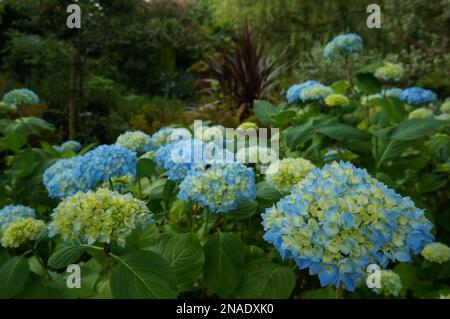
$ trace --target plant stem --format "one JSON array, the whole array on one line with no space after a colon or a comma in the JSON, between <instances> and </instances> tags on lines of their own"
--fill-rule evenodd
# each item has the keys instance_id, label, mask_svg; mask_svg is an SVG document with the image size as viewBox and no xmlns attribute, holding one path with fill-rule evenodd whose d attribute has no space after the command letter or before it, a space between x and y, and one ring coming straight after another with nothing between
<instances>
[{"instance_id":1,"label":"plant stem","mask_svg":"<svg viewBox=\"0 0 450 319\"><path fill-rule=\"evenodd\" d=\"M207 234L208 228L208 219L209 217L208 210L206 207L204 210L204 217L205 223L203 235L205 239Z\"/></svg>"},{"instance_id":2,"label":"plant stem","mask_svg":"<svg viewBox=\"0 0 450 319\"><path fill-rule=\"evenodd\" d=\"M336 290L336 299L343 299L343 286L341 283L340 285Z\"/></svg>"}]
</instances>

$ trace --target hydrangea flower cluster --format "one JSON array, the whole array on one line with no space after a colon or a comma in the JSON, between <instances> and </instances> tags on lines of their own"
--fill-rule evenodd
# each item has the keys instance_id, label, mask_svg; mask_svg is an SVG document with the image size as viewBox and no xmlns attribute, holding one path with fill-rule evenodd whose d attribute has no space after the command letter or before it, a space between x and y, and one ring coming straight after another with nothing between
<instances>
[{"instance_id":1,"label":"hydrangea flower cluster","mask_svg":"<svg viewBox=\"0 0 450 319\"><path fill-rule=\"evenodd\" d=\"M41 232L45 226L43 222L35 220L36 214L35 210L29 207L21 205L7 205L0 210L0 242L3 247L9 247L16 248L29 240L35 240L36 238ZM44 227L40 226L44 225Z\"/></svg>"},{"instance_id":2,"label":"hydrangea flower cluster","mask_svg":"<svg viewBox=\"0 0 450 319\"><path fill-rule=\"evenodd\" d=\"M87 153L83 156L76 173L85 184L91 189L95 187L101 182L106 182L115 177L123 176L129 174L134 177L136 174L136 170L137 158L136 153L129 150L121 146L111 145L101 145Z\"/></svg>"},{"instance_id":3,"label":"hydrangea flower cluster","mask_svg":"<svg viewBox=\"0 0 450 319\"><path fill-rule=\"evenodd\" d=\"M382 91L382 95L386 97L391 97L400 98L401 94L402 94L403 90L399 88L393 87L394 88L385 89Z\"/></svg>"},{"instance_id":4,"label":"hydrangea flower cluster","mask_svg":"<svg viewBox=\"0 0 450 319\"><path fill-rule=\"evenodd\" d=\"M10 223L5 229L2 236L0 241L3 247L13 248L17 248L26 243L27 242L36 240L45 230L45 221L35 219L31 217L17 219Z\"/></svg>"},{"instance_id":5,"label":"hydrangea flower cluster","mask_svg":"<svg viewBox=\"0 0 450 319\"><path fill-rule=\"evenodd\" d=\"M343 55L361 52L363 48L362 39L360 36L354 33L348 34L340 35L336 37L325 46L324 52L324 56L330 58L339 55Z\"/></svg>"},{"instance_id":6,"label":"hydrangea flower cluster","mask_svg":"<svg viewBox=\"0 0 450 319\"><path fill-rule=\"evenodd\" d=\"M151 140L151 144L154 148L155 150L172 142L171 139L171 135L174 129L175 128L169 127L164 127L152 135Z\"/></svg>"},{"instance_id":7,"label":"hydrangea flower cluster","mask_svg":"<svg viewBox=\"0 0 450 319\"><path fill-rule=\"evenodd\" d=\"M381 294L387 297L390 296L398 297L403 287L400 276L396 273L391 270L380 270L381 277L380 280L381 288L375 288L371 289L376 293Z\"/></svg>"},{"instance_id":8,"label":"hydrangea flower cluster","mask_svg":"<svg viewBox=\"0 0 450 319\"><path fill-rule=\"evenodd\" d=\"M12 90L3 95L3 102L10 104L13 104L17 106L24 105L36 105L40 103L40 100L37 94L30 90L25 88L21 88L23 89L18 89Z\"/></svg>"},{"instance_id":9,"label":"hydrangea flower cluster","mask_svg":"<svg viewBox=\"0 0 450 319\"><path fill-rule=\"evenodd\" d=\"M218 213L225 213L236 209L237 205L243 201L256 199L256 191L255 176L253 170L240 163L217 164L205 165L203 167L192 170L179 186L180 190L178 198L186 202L192 201L198 203L202 207L207 207L211 212Z\"/></svg>"},{"instance_id":10,"label":"hydrangea flower cluster","mask_svg":"<svg viewBox=\"0 0 450 319\"><path fill-rule=\"evenodd\" d=\"M139 131L130 131L122 134L118 137L116 141L116 145L125 147L129 150L142 154L147 152L154 148L151 137L143 132Z\"/></svg>"},{"instance_id":11,"label":"hydrangea flower cluster","mask_svg":"<svg viewBox=\"0 0 450 319\"><path fill-rule=\"evenodd\" d=\"M437 95L432 91L417 87L411 87L404 90L403 91L400 96L400 99L404 102L411 105L421 105L426 104L433 103L437 101Z\"/></svg>"},{"instance_id":12,"label":"hydrangea flower cluster","mask_svg":"<svg viewBox=\"0 0 450 319\"><path fill-rule=\"evenodd\" d=\"M78 178L79 174L78 169L83 157L78 156L67 159L63 159L59 160L44 172L43 179L44 184L51 198L61 198L73 195L79 191L86 191L89 189L89 185L82 179Z\"/></svg>"},{"instance_id":13,"label":"hydrangea flower cluster","mask_svg":"<svg viewBox=\"0 0 450 319\"><path fill-rule=\"evenodd\" d=\"M291 190L293 186L305 178L310 171L316 167L308 160L301 158L286 158L271 164L268 168L266 172L266 180L270 183L281 193L287 194Z\"/></svg>"},{"instance_id":14,"label":"hydrangea flower cluster","mask_svg":"<svg viewBox=\"0 0 450 319\"><path fill-rule=\"evenodd\" d=\"M349 99L345 96L341 94L332 94L328 96L327 96L325 100L325 104L328 106L334 107L335 106L345 106L349 104Z\"/></svg>"},{"instance_id":15,"label":"hydrangea flower cluster","mask_svg":"<svg viewBox=\"0 0 450 319\"><path fill-rule=\"evenodd\" d=\"M237 128L237 129L241 129L245 130L250 129L258 129L258 125L256 123L250 122L244 122L240 124Z\"/></svg>"},{"instance_id":16,"label":"hydrangea flower cluster","mask_svg":"<svg viewBox=\"0 0 450 319\"><path fill-rule=\"evenodd\" d=\"M292 188L291 194L283 198L273 208L268 208L262 216L265 232L264 239L274 245L283 258L294 259L300 269L308 268L311 275L318 275L322 286L333 285L338 288L341 284L348 290L353 291L369 263L376 263L384 267L390 262L407 262L411 260L411 254L419 254L425 245L435 240L431 233L432 224L408 197L402 197L369 175L366 170L355 168L350 162L328 163L322 168L313 169L303 180Z\"/></svg>"},{"instance_id":17,"label":"hydrangea flower cluster","mask_svg":"<svg viewBox=\"0 0 450 319\"><path fill-rule=\"evenodd\" d=\"M386 81L399 81L403 78L405 74L405 70L404 69L401 65L388 62L382 66L377 69L374 74L375 77L381 80Z\"/></svg>"},{"instance_id":18,"label":"hydrangea flower cluster","mask_svg":"<svg viewBox=\"0 0 450 319\"><path fill-rule=\"evenodd\" d=\"M432 118L433 116L434 115L432 110L425 108L419 108L410 112L408 116L409 119L418 118Z\"/></svg>"},{"instance_id":19,"label":"hydrangea flower cluster","mask_svg":"<svg viewBox=\"0 0 450 319\"><path fill-rule=\"evenodd\" d=\"M286 94L286 98L288 103L292 104L298 101L304 102L311 101L323 101L325 98L333 93L332 89L314 80L309 80L303 83L294 85L289 88Z\"/></svg>"},{"instance_id":20,"label":"hydrangea flower cluster","mask_svg":"<svg viewBox=\"0 0 450 319\"><path fill-rule=\"evenodd\" d=\"M450 258L450 248L446 245L442 243L436 242L435 243L431 243L426 246L425 247L422 251L421 254L425 259L431 262L439 263L439 264L447 262Z\"/></svg>"},{"instance_id":21,"label":"hydrangea flower cluster","mask_svg":"<svg viewBox=\"0 0 450 319\"><path fill-rule=\"evenodd\" d=\"M263 159L261 155L264 154L271 155L272 150L268 149L268 148L256 145L248 147L243 147L238 150L236 154L236 158L237 162L242 163L257 163L255 164L261 163Z\"/></svg>"},{"instance_id":22,"label":"hydrangea flower cluster","mask_svg":"<svg viewBox=\"0 0 450 319\"><path fill-rule=\"evenodd\" d=\"M450 101L447 101L443 103L440 108L441 112L446 113L450 113Z\"/></svg>"},{"instance_id":23,"label":"hydrangea flower cluster","mask_svg":"<svg viewBox=\"0 0 450 319\"><path fill-rule=\"evenodd\" d=\"M124 246L126 238L138 225L144 226L153 222L152 215L144 202L136 199L129 194L123 195L117 192L102 188L94 192L90 191L86 193L80 192L63 200L54 210L51 223L49 225L49 238L60 234L64 240L68 240L77 239L90 245L96 242L105 243L109 243L115 239L120 246Z\"/></svg>"},{"instance_id":24,"label":"hydrangea flower cluster","mask_svg":"<svg viewBox=\"0 0 450 319\"><path fill-rule=\"evenodd\" d=\"M127 175L131 175L134 179L136 172L137 157L135 153L121 146L109 145L102 145L83 155L67 159L62 159L58 161L45 171L44 176L44 184L51 198L62 198L73 195L80 191L85 191L93 189L103 182L109 182L110 179Z\"/></svg>"},{"instance_id":25,"label":"hydrangea flower cluster","mask_svg":"<svg viewBox=\"0 0 450 319\"><path fill-rule=\"evenodd\" d=\"M0 235L8 225L12 222L18 219L31 218L35 218L36 214L35 210L29 207L21 205L5 205L0 211Z\"/></svg>"},{"instance_id":26,"label":"hydrangea flower cluster","mask_svg":"<svg viewBox=\"0 0 450 319\"><path fill-rule=\"evenodd\" d=\"M206 153L205 148L209 145L216 145L213 143L206 143L197 139L191 139L187 140L182 140L169 144L158 149L156 153L156 161L157 165L165 169L169 180L177 182L183 180L190 171L200 166L204 163L211 162L211 159L205 158Z\"/></svg>"},{"instance_id":27,"label":"hydrangea flower cluster","mask_svg":"<svg viewBox=\"0 0 450 319\"><path fill-rule=\"evenodd\" d=\"M76 141L72 140L70 140L63 143L59 146L53 146L53 147L58 153L71 152L69 151L77 153L81 150L82 147L80 143Z\"/></svg>"}]
</instances>

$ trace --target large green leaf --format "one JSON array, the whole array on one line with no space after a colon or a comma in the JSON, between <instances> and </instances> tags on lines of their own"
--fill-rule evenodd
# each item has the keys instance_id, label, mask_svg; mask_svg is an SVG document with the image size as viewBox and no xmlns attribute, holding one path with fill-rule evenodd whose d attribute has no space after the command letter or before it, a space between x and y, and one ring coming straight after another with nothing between
<instances>
[{"instance_id":1,"label":"large green leaf","mask_svg":"<svg viewBox=\"0 0 450 319\"><path fill-rule=\"evenodd\" d=\"M266 181L262 181L256 185L256 195L257 197L268 201L275 202L279 200L282 196L274 186L270 183Z\"/></svg>"},{"instance_id":2,"label":"large green leaf","mask_svg":"<svg viewBox=\"0 0 450 319\"><path fill-rule=\"evenodd\" d=\"M244 262L245 251L245 247L240 239L233 234L220 232L207 240L204 249L205 253L204 278L207 287L217 294L221 298L229 297L238 285L241 278L241 268Z\"/></svg>"},{"instance_id":3,"label":"large green leaf","mask_svg":"<svg viewBox=\"0 0 450 319\"><path fill-rule=\"evenodd\" d=\"M61 269L66 267L70 264L75 263L83 254L87 250L88 246L84 245L77 241L64 241L61 245L50 257L48 262L49 267L56 269Z\"/></svg>"},{"instance_id":4,"label":"large green leaf","mask_svg":"<svg viewBox=\"0 0 450 319\"><path fill-rule=\"evenodd\" d=\"M391 160L401 155L411 144L412 143L408 141L404 141L392 140L394 141L389 141L385 144L383 144L383 147L379 147L378 151L378 155L376 156L377 160L377 166L379 166L386 161ZM381 141L379 141L379 144L381 144Z\"/></svg>"},{"instance_id":5,"label":"large green leaf","mask_svg":"<svg viewBox=\"0 0 450 319\"><path fill-rule=\"evenodd\" d=\"M332 84L331 83L331 87L335 93L340 94L344 94L350 87L351 86L349 82L345 80L341 80L337 81Z\"/></svg>"},{"instance_id":6,"label":"large green leaf","mask_svg":"<svg viewBox=\"0 0 450 319\"><path fill-rule=\"evenodd\" d=\"M261 262L253 261L247 267L247 271L243 281L237 292L237 297L247 299L284 299L289 298L295 285L295 275L292 269L280 266L274 263L266 261Z\"/></svg>"},{"instance_id":7,"label":"large green leaf","mask_svg":"<svg viewBox=\"0 0 450 319\"><path fill-rule=\"evenodd\" d=\"M371 103L382 108L393 122L398 122L396 123L403 121L406 117L408 113L405 110L403 102L397 98L393 97L389 97L387 98L376 98L371 100Z\"/></svg>"},{"instance_id":8,"label":"large green leaf","mask_svg":"<svg viewBox=\"0 0 450 319\"><path fill-rule=\"evenodd\" d=\"M170 266L162 256L154 252L148 251L135 251L127 255L118 257L118 263L115 267L111 277L110 285L112 294L115 298L130 299L152 299L156 298L161 299L172 299L177 297L176 280Z\"/></svg>"},{"instance_id":9,"label":"large green leaf","mask_svg":"<svg viewBox=\"0 0 450 319\"><path fill-rule=\"evenodd\" d=\"M203 248L201 246L199 240L190 233L184 233L186 234L165 235L160 238L151 249L152 250L162 255L171 267L176 277L178 287L182 290L187 290L191 289L193 284L198 280L203 270L204 258Z\"/></svg>"},{"instance_id":10,"label":"large green leaf","mask_svg":"<svg viewBox=\"0 0 450 319\"><path fill-rule=\"evenodd\" d=\"M156 163L153 160L145 158L140 158L137 164L136 174L136 178L141 178L146 177L151 178L155 172Z\"/></svg>"},{"instance_id":11,"label":"large green leaf","mask_svg":"<svg viewBox=\"0 0 450 319\"><path fill-rule=\"evenodd\" d=\"M254 101L254 111L256 116L261 123L270 125L274 123L273 118L272 120L271 116L276 114L277 110L275 106L274 106L269 102L261 100L258 100Z\"/></svg>"},{"instance_id":12,"label":"large green leaf","mask_svg":"<svg viewBox=\"0 0 450 319\"><path fill-rule=\"evenodd\" d=\"M17 294L23 287L30 273L28 264L27 259L23 256L15 256L7 261L0 269L0 298L11 298Z\"/></svg>"},{"instance_id":13,"label":"large green leaf","mask_svg":"<svg viewBox=\"0 0 450 319\"><path fill-rule=\"evenodd\" d=\"M368 73L363 73L365 74L360 74L354 78L354 82L358 90L363 93L368 94L375 94L380 92L382 88L382 86L378 79L375 78L372 74Z\"/></svg>"},{"instance_id":14,"label":"large green leaf","mask_svg":"<svg viewBox=\"0 0 450 319\"><path fill-rule=\"evenodd\" d=\"M243 219L248 218L252 216L256 213L257 207L258 206L256 201L252 200L241 201L237 206L236 209L227 213L227 216L232 217L230 218Z\"/></svg>"},{"instance_id":15,"label":"large green leaf","mask_svg":"<svg viewBox=\"0 0 450 319\"><path fill-rule=\"evenodd\" d=\"M444 125L445 123L444 121L438 120L431 118L425 118L423 119L418 118L414 119L410 119L398 125L390 134L390 138L394 140L405 141L410 141L415 140L424 136L430 133Z\"/></svg>"},{"instance_id":16,"label":"large green leaf","mask_svg":"<svg viewBox=\"0 0 450 319\"><path fill-rule=\"evenodd\" d=\"M341 141L364 140L368 140L369 136L365 133L351 126L343 124L332 124L332 125L319 128L315 130L315 131L323 134L331 138Z\"/></svg>"},{"instance_id":17,"label":"large green leaf","mask_svg":"<svg viewBox=\"0 0 450 319\"><path fill-rule=\"evenodd\" d=\"M419 279L418 275L419 271L417 267L412 264L408 263L399 263L399 264L395 266L393 270L400 275L400 277L403 287L407 289L413 289L413 288Z\"/></svg>"}]
</instances>

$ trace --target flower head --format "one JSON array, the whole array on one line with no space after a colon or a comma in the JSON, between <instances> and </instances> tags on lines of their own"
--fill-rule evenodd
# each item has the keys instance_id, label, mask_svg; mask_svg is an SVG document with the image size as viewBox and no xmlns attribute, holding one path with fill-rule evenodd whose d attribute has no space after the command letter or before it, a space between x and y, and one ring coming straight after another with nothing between
<instances>
[{"instance_id":1,"label":"flower head","mask_svg":"<svg viewBox=\"0 0 450 319\"><path fill-rule=\"evenodd\" d=\"M387 97L393 97L400 98L401 93L402 95L403 90L399 88L397 88L393 87L395 88L384 89L382 92L383 95Z\"/></svg>"},{"instance_id":2,"label":"flower head","mask_svg":"<svg viewBox=\"0 0 450 319\"><path fill-rule=\"evenodd\" d=\"M14 104L8 103L1 101L0 102L0 114L9 113L13 113L17 111L17 106Z\"/></svg>"},{"instance_id":3,"label":"flower head","mask_svg":"<svg viewBox=\"0 0 450 319\"><path fill-rule=\"evenodd\" d=\"M171 137L172 132L176 129L172 127L164 127L152 135L151 140L151 144L154 148L154 150L156 150L163 146L164 146L171 143L172 142Z\"/></svg>"},{"instance_id":4,"label":"flower head","mask_svg":"<svg viewBox=\"0 0 450 319\"><path fill-rule=\"evenodd\" d=\"M427 260L431 262L440 263L440 264L446 262L450 259L450 248L446 245L438 242L434 242L429 244L425 246L421 253L422 256Z\"/></svg>"},{"instance_id":5,"label":"flower head","mask_svg":"<svg viewBox=\"0 0 450 319\"><path fill-rule=\"evenodd\" d=\"M122 146L112 145L101 145L87 153L83 156L75 173L81 180L81 182L88 186L88 189L92 189L97 186L101 182L106 182L115 177L123 176L129 174L134 177L136 173L137 156L135 152L129 150Z\"/></svg>"},{"instance_id":6,"label":"flower head","mask_svg":"<svg viewBox=\"0 0 450 319\"><path fill-rule=\"evenodd\" d=\"M129 194L123 195L117 192L101 188L94 192L90 191L86 193L80 192L63 200L54 210L51 223L49 225L49 236L61 235L64 240L78 239L92 246L95 242L108 243L115 239L119 245L124 246L126 237L139 225L144 226L152 221L152 215L143 201L138 200L134 198Z\"/></svg>"},{"instance_id":7,"label":"flower head","mask_svg":"<svg viewBox=\"0 0 450 319\"><path fill-rule=\"evenodd\" d=\"M125 147L126 148L137 153L145 153L149 151L155 147L152 144L152 140L150 136L140 131L129 131L131 132L126 132L118 137L116 141L116 145Z\"/></svg>"},{"instance_id":8,"label":"flower head","mask_svg":"<svg viewBox=\"0 0 450 319\"><path fill-rule=\"evenodd\" d=\"M411 105L420 105L432 103L436 102L437 98L437 95L432 91L417 87L411 87L404 90L403 91L400 96L400 99L404 102Z\"/></svg>"},{"instance_id":9,"label":"flower head","mask_svg":"<svg viewBox=\"0 0 450 319\"><path fill-rule=\"evenodd\" d=\"M432 118L433 116L433 111L429 109L425 108L418 108L409 113L408 117L409 119L418 118Z\"/></svg>"},{"instance_id":10,"label":"flower head","mask_svg":"<svg viewBox=\"0 0 450 319\"><path fill-rule=\"evenodd\" d=\"M345 96L341 94L332 94L328 96L327 96L325 100L325 104L328 106L334 107L335 106L345 106L349 104L349 99Z\"/></svg>"},{"instance_id":11,"label":"flower head","mask_svg":"<svg viewBox=\"0 0 450 319\"><path fill-rule=\"evenodd\" d=\"M401 65L388 62L382 66L377 69L374 74L375 77L381 80L388 81L399 81L404 77L405 71L403 67Z\"/></svg>"},{"instance_id":12,"label":"flower head","mask_svg":"<svg viewBox=\"0 0 450 319\"><path fill-rule=\"evenodd\" d=\"M325 57L333 57L339 55L343 55L361 52L363 47L362 42L362 38L358 35L354 33L348 34L340 35L336 37L325 46L324 53Z\"/></svg>"},{"instance_id":13,"label":"flower head","mask_svg":"<svg viewBox=\"0 0 450 319\"><path fill-rule=\"evenodd\" d=\"M298 101L304 102L311 101L322 101L329 95L333 93L332 89L316 81L312 80L309 80L303 83L294 85L288 89L286 96L288 103L292 104Z\"/></svg>"},{"instance_id":14,"label":"flower head","mask_svg":"<svg viewBox=\"0 0 450 319\"><path fill-rule=\"evenodd\" d=\"M292 188L290 195L283 198L272 208L268 208L262 216L265 232L264 239L272 243L284 258L294 259L300 269L309 268L311 276L317 274L322 286L333 285L337 287L342 283L346 289L353 291L369 263L376 263L384 267L390 262L407 262L411 260L411 254L419 254L425 245L435 240L430 232L433 225L425 216L423 211L415 207L413 202L408 197L402 197L369 175L366 170L356 168L349 162L327 164L322 168L313 169L303 180Z\"/></svg>"},{"instance_id":15,"label":"flower head","mask_svg":"<svg viewBox=\"0 0 450 319\"><path fill-rule=\"evenodd\" d=\"M381 287L379 288L374 288L373 291L378 294L381 294L387 297L390 296L398 297L403 287L400 276L396 273L391 270L380 270L380 274L381 276L380 281Z\"/></svg>"},{"instance_id":16,"label":"flower head","mask_svg":"<svg viewBox=\"0 0 450 319\"><path fill-rule=\"evenodd\" d=\"M224 213L234 210L240 202L247 200L253 200L256 196L256 191L255 178L253 170L240 163L233 163L229 164L212 164L210 167L206 165L190 172L180 185L180 191L178 197L186 202L191 201L199 203L201 207L207 207L211 212Z\"/></svg>"},{"instance_id":17,"label":"flower head","mask_svg":"<svg viewBox=\"0 0 450 319\"><path fill-rule=\"evenodd\" d=\"M286 158L281 160L270 165L266 172L266 177L267 181L273 185L281 193L287 194L291 190L293 186L302 180L311 170L315 168L315 165L308 160L301 158Z\"/></svg>"},{"instance_id":18,"label":"flower head","mask_svg":"<svg viewBox=\"0 0 450 319\"><path fill-rule=\"evenodd\" d=\"M7 228L9 224L19 219L29 218L33 218L37 215L34 209L26 206L20 205L8 205L3 207L0 211L0 236L6 227Z\"/></svg>"},{"instance_id":19,"label":"flower head","mask_svg":"<svg viewBox=\"0 0 450 319\"><path fill-rule=\"evenodd\" d=\"M82 147L80 143L76 141L72 140L69 140L61 144L60 148L62 152L66 152L71 151L77 153L81 150Z\"/></svg>"},{"instance_id":20,"label":"flower head","mask_svg":"<svg viewBox=\"0 0 450 319\"><path fill-rule=\"evenodd\" d=\"M40 100L36 93L28 89L22 88L24 89L18 89L12 90L3 95L3 102L16 105L16 106L25 105L36 105L40 103Z\"/></svg>"},{"instance_id":21,"label":"flower head","mask_svg":"<svg viewBox=\"0 0 450 319\"><path fill-rule=\"evenodd\" d=\"M86 183L84 179L79 178L79 166L83 157L78 156L67 159L63 159L59 160L45 171L43 177L43 183L51 198L61 198L73 195L79 191L86 191L90 189L90 185Z\"/></svg>"},{"instance_id":22,"label":"flower head","mask_svg":"<svg viewBox=\"0 0 450 319\"><path fill-rule=\"evenodd\" d=\"M440 108L441 112L446 113L450 113L450 101L447 101L443 103Z\"/></svg>"},{"instance_id":23,"label":"flower head","mask_svg":"<svg viewBox=\"0 0 450 319\"><path fill-rule=\"evenodd\" d=\"M17 219L10 223L4 230L0 239L1 245L8 248L17 248L27 242L36 240L39 236L45 229L45 221L35 219L31 217L26 217L28 218Z\"/></svg>"}]
</instances>

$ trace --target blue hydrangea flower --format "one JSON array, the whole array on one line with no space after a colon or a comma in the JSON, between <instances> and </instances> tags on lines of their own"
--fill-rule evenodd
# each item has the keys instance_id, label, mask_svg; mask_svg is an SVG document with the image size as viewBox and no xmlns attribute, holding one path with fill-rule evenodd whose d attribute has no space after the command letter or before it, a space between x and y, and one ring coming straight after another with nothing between
<instances>
[{"instance_id":1,"label":"blue hydrangea flower","mask_svg":"<svg viewBox=\"0 0 450 319\"><path fill-rule=\"evenodd\" d=\"M20 219L31 218L36 218L36 213L34 209L26 206L20 205L5 205L0 211L0 234L13 222Z\"/></svg>"},{"instance_id":2,"label":"blue hydrangea flower","mask_svg":"<svg viewBox=\"0 0 450 319\"><path fill-rule=\"evenodd\" d=\"M354 33L348 34L340 35L336 37L325 46L324 52L324 56L330 58L339 55L343 55L361 52L363 48L362 39L360 36Z\"/></svg>"},{"instance_id":3,"label":"blue hydrangea flower","mask_svg":"<svg viewBox=\"0 0 450 319\"><path fill-rule=\"evenodd\" d=\"M174 128L170 127L164 127L152 135L151 140L151 144L154 148L154 150L155 150L172 142L170 138Z\"/></svg>"},{"instance_id":4,"label":"blue hydrangea flower","mask_svg":"<svg viewBox=\"0 0 450 319\"><path fill-rule=\"evenodd\" d=\"M44 185L48 192L50 198L62 198L73 195L79 191L88 191L90 185L86 184L85 180L79 177L80 174L79 167L83 157L78 156L67 159L63 159L59 160L45 171L43 178Z\"/></svg>"},{"instance_id":5,"label":"blue hydrangea flower","mask_svg":"<svg viewBox=\"0 0 450 319\"><path fill-rule=\"evenodd\" d=\"M328 95L333 94L332 89L314 80L309 80L303 83L294 85L288 89L286 96L288 103L292 104L298 101L302 102L313 101L323 101Z\"/></svg>"},{"instance_id":6,"label":"blue hydrangea flower","mask_svg":"<svg viewBox=\"0 0 450 319\"><path fill-rule=\"evenodd\" d=\"M3 102L16 105L36 105L40 103L40 100L37 94L30 90L25 88L21 88L23 89L18 89L12 90L3 95Z\"/></svg>"},{"instance_id":7,"label":"blue hydrangea flower","mask_svg":"<svg viewBox=\"0 0 450 319\"><path fill-rule=\"evenodd\" d=\"M116 141L116 145L122 146L128 149L137 153L141 153L142 154L154 149L152 140L150 136L140 131L129 131L122 134L118 137Z\"/></svg>"},{"instance_id":8,"label":"blue hydrangea flower","mask_svg":"<svg viewBox=\"0 0 450 319\"><path fill-rule=\"evenodd\" d=\"M58 148L60 151L61 152L66 152L71 151L77 153L81 150L82 146L81 145L78 141L70 140L69 140L65 142L61 144L62 145Z\"/></svg>"},{"instance_id":9,"label":"blue hydrangea flower","mask_svg":"<svg viewBox=\"0 0 450 319\"><path fill-rule=\"evenodd\" d=\"M157 165L165 169L166 171L167 178L172 181L182 181L191 170L196 168L207 162L211 162L212 159L205 158L206 153L204 149L208 146L218 149L217 145L211 142L207 143L197 139L191 139L187 140L181 140L159 148L156 154L156 161Z\"/></svg>"},{"instance_id":10,"label":"blue hydrangea flower","mask_svg":"<svg viewBox=\"0 0 450 319\"><path fill-rule=\"evenodd\" d=\"M129 174L134 177L136 174L137 157L136 153L129 150L122 146L110 145L100 145L83 156L75 173L82 181L86 185L88 185L91 190L101 182L106 182L115 177L123 176Z\"/></svg>"},{"instance_id":11,"label":"blue hydrangea flower","mask_svg":"<svg viewBox=\"0 0 450 319\"><path fill-rule=\"evenodd\" d=\"M225 213L236 209L237 205L243 201L255 199L256 193L255 176L253 170L240 163L236 163L220 164L216 163L209 166L205 165L190 172L180 185L180 191L177 197L186 202L190 201L197 202L202 207L207 207L211 212L218 213Z\"/></svg>"},{"instance_id":12,"label":"blue hydrangea flower","mask_svg":"<svg viewBox=\"0 0 450 319\"><path fill-rule=\"evenodd\" d=\"M284 259L294 259L300 269L309 268L310 275L318 275L322 286L333 285L338 288L342 284L348 290L353 291L369 263L376 263L385 268L389 262L410 262L412 254L419 254L425 245L435 240L430 232L433 225L408 197L402 197L369 175L366 170L356 168L349 162L327 164L322 168L313 169L300 183L293 187L291 194L283 198L273 208L268 208L262 216L265 232L264 239L274 245Z\"/></svg>"},{"instance_id":13,"label":"blue hydrangea flower","mask_svg":"<svg viewBox=\"0 0 450 319\"><path fill-rule=\"evenodd\" d=\"M411 87L404 90L403 91L400 96L400 99L404 102L411 105L421 105L426 104L433 103L437 101L437 96L433 91L424 89L419 87Z\"/></svg>"}]
</instances>

